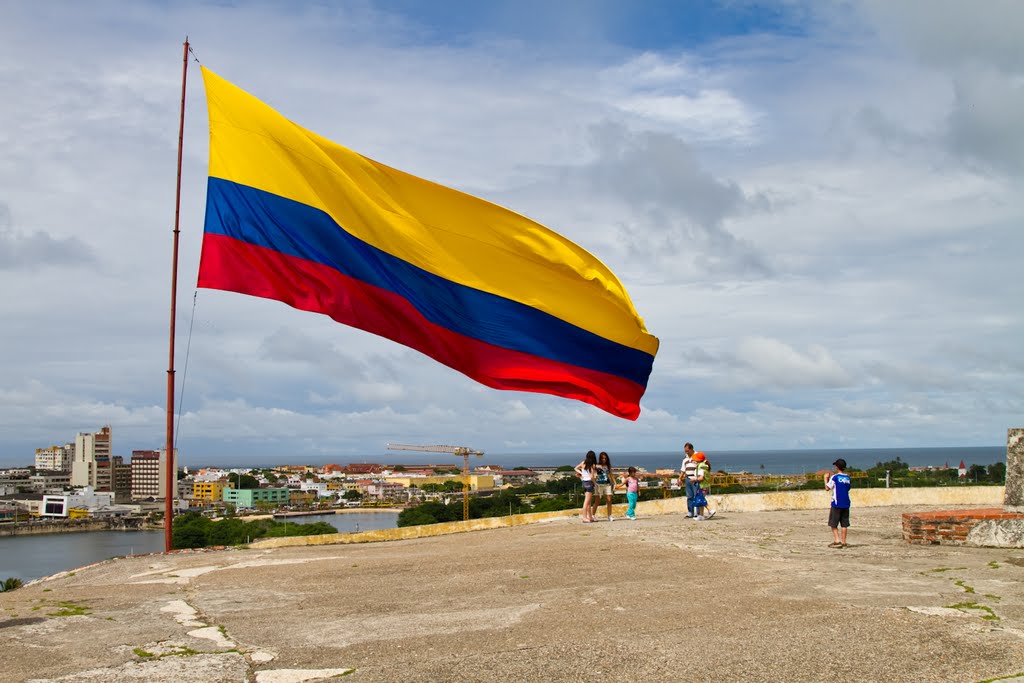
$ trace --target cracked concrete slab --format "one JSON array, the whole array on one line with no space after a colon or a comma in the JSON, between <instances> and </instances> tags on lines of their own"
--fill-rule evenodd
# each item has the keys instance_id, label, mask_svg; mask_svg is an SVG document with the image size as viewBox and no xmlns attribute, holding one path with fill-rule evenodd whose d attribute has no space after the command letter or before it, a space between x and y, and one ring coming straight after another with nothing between
<instances>
[{"instance_id":1,"label":"cracked concrete slab","mask_svg":"<svg viewBox=\"0 0 1024 683\"><path fill-rule=\"evenodd\" d=\"M285 675L344 676L350 681L440 680L451 681L577 681L596 677L624 681L677 680L697 647L702 653L701 681L982 681L1024 674L1024 550L910 545L902 541L900 516L907 508L855 509L848 549L831 549L826 510L726 513L700 524L676 514L584 525L572 519L446 536L361 545L290 547L255 552L233 550L118 559L0 595L0 681L285 681ZM140 584L132 581L170 578L184 583ZM80 607L57 618L60 603Z\"/></svg>"}]
</instances>

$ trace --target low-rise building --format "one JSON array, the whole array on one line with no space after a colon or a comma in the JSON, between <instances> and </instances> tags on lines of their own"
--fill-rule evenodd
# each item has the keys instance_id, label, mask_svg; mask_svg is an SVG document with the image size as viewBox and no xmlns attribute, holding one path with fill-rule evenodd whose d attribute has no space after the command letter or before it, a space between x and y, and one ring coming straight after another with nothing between
<instances>
[{"instance_id":1,"label":"low-rise building","mask_svg":"<svg viewBox=\"0 0 1024 683\"><path fill-rule=\"evenodd\" d=\"M290 489L283 487L271 488L245 489L224 488L222 495L224 502L233 504L237 507L248 508L255 507L257 503L268 503L274 505L281 505L290 503Z\"/></svg>"},{"instance_id":2,"label":"low-rise building","mask_svg":"<svg viewBox=\"0 0 1024 683\"><path fill-rule=\"evenodd\" d=\"M304 491L296 489L289 489L290 493L289 498L289 504L293 506L308 506L313 504L317 499L317 494L313 491Z\"/></svg>"},{"instance_id":3,"label":"low-rise building","mask_svg":"<svg viewBox=\"0 0 1024 683\"><path fill-rule=\"evenodd\" d=\"M420 476L392 476L387 477L387 481L408 488L413 486L420 488L427 484L435 484L442 485L446 482L451 481L462 482L464 478L460 475ZM491 475L472 474L468 477L470 491L489 490L495 488L495 477Z\"/></svg>"},{"instance_id":4,"label":"low-rise building","mask_svg":"<svg viewBox=\"0 0 1024 683\"><path fill-rule=\"evenodd\" d=\"M97 492L91 487L87 486L77 492L58 495L47 494L43 496L40 515L44 517L69 517L72 509L86 510L90 512L112 507L114 502L114 492Z\"/></svg>"},{"instance_id":5,"label":"low-rise building","mask_svg":"<svg viewBox=\"0 0 1024 683\"><path fill-rule=\"evenodd\" d=\"M196 481L192 483L192 499L198 503L210 504L214 502L220 502L224 500L223 491L228 488L234 488L234 483L221 480L214 481Z\"/></svg>"},{"instance_id":6,"label":"low-rise building","mask_svg":"<svg viewBox=\"0 0 1024 683\"><path fill-rule=\"evenodd\" d=\"M322 498L330 497L334 495L329 489L327 483L309 480L305 480L299 483L299 489L302 491L306 491L314 493L317 497Z\"/></svg>"},{"instance_id":7,"label":"low-rise building","mask_svg":"<svg viewBox=\"0 0 1024 683\"><path fill-rule=\"evenodd\" d=\"M489 475L493 477L495 486L519 486L530 483L536 483L538 480L538 475L531 470L491 470Z\"/></svg>"},{"instance_id":8,"label":"low-rise building","mask_svg":"<svg viewBox=\"0 0 1024 683\"><path fill-rule=\"evenodd\" d=\"M59 493L64 489L70 487L71 476L70 471L49 471L37 470L36 474L29 477L29 483L32 491L44 493Z\"/></svg>"}]
</instances>

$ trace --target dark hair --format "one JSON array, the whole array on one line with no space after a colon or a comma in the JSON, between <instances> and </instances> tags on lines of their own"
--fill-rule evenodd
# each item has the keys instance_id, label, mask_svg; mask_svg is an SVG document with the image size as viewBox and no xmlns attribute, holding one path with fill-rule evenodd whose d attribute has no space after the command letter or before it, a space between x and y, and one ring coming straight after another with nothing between
<instances>
[{"instance_id":1,"label":"dark hair","mask_svg":"<svg viewBox=\"0 0 1024 683\"><path fill-rule=\"evenodd\" d=\"M692 443L688 442L687 441L684 445L684 449L688 448L692 449L694 448Z\"/></svg>"},{"instance_id":2,"label":"dark hair","mask_svg":"<svg viewBox=\"0 0 1024 683\"><path fill-rule=\"evenodd\" d=\"M584 467L587 469L593 469L597 464L597 459L596 455L594 451L591 450L587 452L584 461Z\"/></svg>"},{"instance_id":3,"label":"dark hair","mask_svg":"<svg viewBox=\"0 0 1024 683\"><path fill-rule=\"evenodd\" d=\"M634 466L630 466L628 469L628 473L633 476L636 472L637 471L635 467Z\"/></svg>"},{"instance_id":4,"label":"dark hair","mask_svg":"<svg viewBox=\"0 0 1024 683\"><path fill-rule=\"evenodd\" d=\"M598 460L599 464L602 463L606 463L609 468L611 467L611 462L610 457L607 452L602 451L599 455Z\"/></svg>"},{"instance_id":5,"label":"dark hair","mask_svg":"<svg viewBox=\"0 0 1024 683\"><path fill-rule=\"evenodd\" d=\"M839 458L832 464L836 467L841 471L845 471L847 467L847 464L844 458Z\"/></svg>"}]
</instances>

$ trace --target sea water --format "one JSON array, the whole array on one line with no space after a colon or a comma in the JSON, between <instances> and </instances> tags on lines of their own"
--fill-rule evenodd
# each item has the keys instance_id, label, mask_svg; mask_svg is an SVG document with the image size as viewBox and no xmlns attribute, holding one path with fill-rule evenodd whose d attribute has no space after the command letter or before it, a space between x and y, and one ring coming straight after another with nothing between
<instances>
[{"instance_id":1,"label":"sea water","mask_svg":"<svg viewBox=\"0 0 1024 683\"><path fill-rule=\"evenodd\" d=\"M762 451L717 451L703 449L697 443L697 450L703 450L714 471L763 473L768 474L798 474L832 468L832 463L839 458L845 459L849 468L866 469L880 463L898 459L912 467L935 466L957 468L962 460L968 468L972 463L985 466L998 462L1005 462L1005 447L842 449L766 450ZM575 453L521 454L487 455L474 461L473 466L484 464L498 464L507 469L526 467L574 466L583 459L584 452ZM683 456L682 452L608 452L616 468L634 466L652 472L658 469L679 469Z\"/></svg>"}]
</instances>

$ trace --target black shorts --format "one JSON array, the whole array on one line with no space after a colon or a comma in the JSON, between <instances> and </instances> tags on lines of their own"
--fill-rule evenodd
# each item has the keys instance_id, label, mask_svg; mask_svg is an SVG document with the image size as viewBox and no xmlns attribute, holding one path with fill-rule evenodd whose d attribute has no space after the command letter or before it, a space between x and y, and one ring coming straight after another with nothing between
<instances>
[{"instance_id":1,"label":"black shorts","mask_svg":"<svg viewBox=\"0 0 1024 683\"><path fill-rule=\"evenodd\" d=\"M850 508L841 508L831 507L830 512L828 526L832 528L836 528L840 525L845 528L850 526L849 516Z\"/></svg>"}]
</instances>

